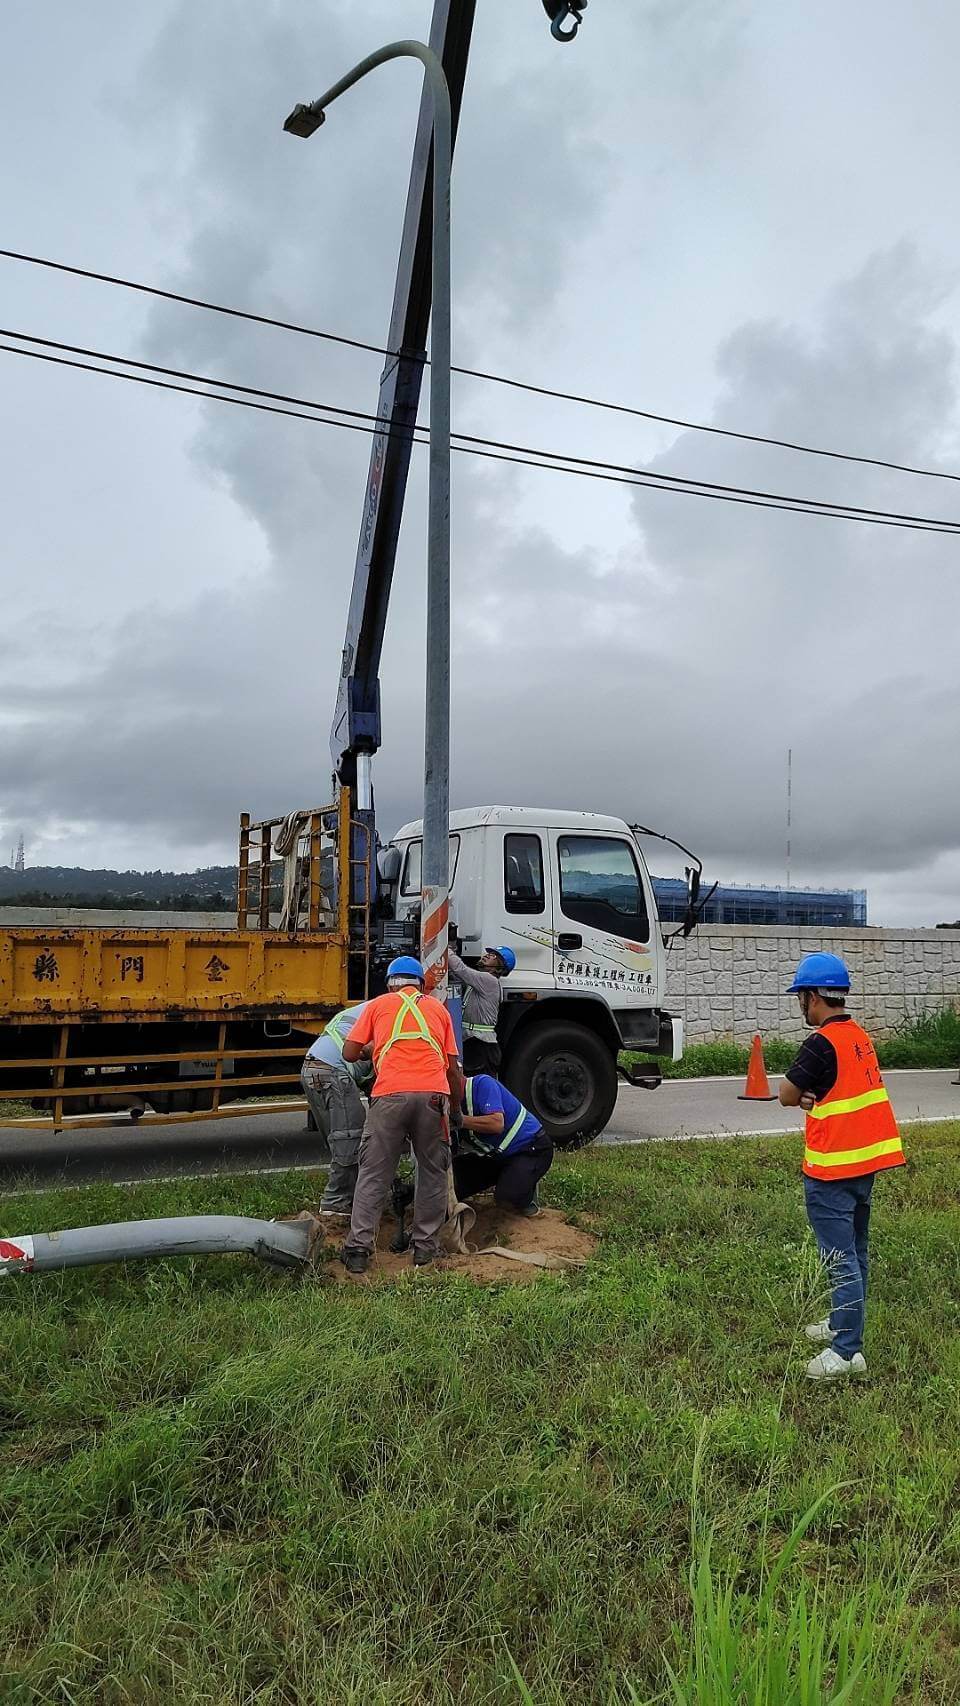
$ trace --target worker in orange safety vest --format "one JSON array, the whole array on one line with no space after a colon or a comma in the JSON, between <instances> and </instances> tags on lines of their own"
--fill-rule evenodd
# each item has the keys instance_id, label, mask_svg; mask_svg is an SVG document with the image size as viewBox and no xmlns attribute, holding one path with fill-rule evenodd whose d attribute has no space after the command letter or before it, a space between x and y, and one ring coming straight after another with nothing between
<instances>
[{"instance_id":1,"label":"worker in orange safety vest","mask_svg":"<svg viewBox=\"0 0 960 1706\"><path fill-rule=\"evenodd\" d=\"M439 1257L439 1235L449 1212L448 1181L451 1165L449 1110L452 1099L458 1107L462 1096L462 1077L456 1038L447 1007L424 992L425 972L420 961L401 955L387 967L387 993L367 1002L343 1045L343 1060L349 1064L370 1056L376 1072L359 1152L359 1169L353 1200L350 1230L340 1255L347 1271L359 1275L370 1267L382 1210L404 1146L409 1142L417 1164L412 1235L414 1268L430 1267Z\"/></svg>"},{"instance_id":2,"label":"worker in orange safety vest","mask_svg":"<svg viewBox=\"0 0 960 1706\"><path fill-rule=\"evenodd\" d=\"M813 1380L833 1380L866 1375L863 1347L868 1268L868 1236L873 1186L876 1172L904 1164L905 1159L895 1116L881 1075L874 1045L865 1030L844 1010L851 980L843 960L830 953L811 953L801 960L789 990L798 996L805 1023L817 1033L805 1041L779 1087L779 1101L786 1107L800 1106L807 1112L803 1169L807 1216L832 1285L830 1316L805 1328L806 1338L822 1348L807 1365L806 1375Z\"/></svg>"}]
</instances>

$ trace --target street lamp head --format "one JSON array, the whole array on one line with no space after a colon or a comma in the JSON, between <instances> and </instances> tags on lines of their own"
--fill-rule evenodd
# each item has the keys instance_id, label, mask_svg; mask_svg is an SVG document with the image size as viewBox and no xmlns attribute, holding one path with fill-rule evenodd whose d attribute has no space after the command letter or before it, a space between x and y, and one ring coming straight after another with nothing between
<instances>
[{"instance_id":1,"label":"street lamp head","mask_svg":"<svg viewBox=\"0 0 960 1706\"><path fill-rule=\"evenodd\" d=\"M284 131L303 138L309 138L325 121L325 112L315 104L306 104L298 103L284 122Z\"/></svg>"}]
</instances>

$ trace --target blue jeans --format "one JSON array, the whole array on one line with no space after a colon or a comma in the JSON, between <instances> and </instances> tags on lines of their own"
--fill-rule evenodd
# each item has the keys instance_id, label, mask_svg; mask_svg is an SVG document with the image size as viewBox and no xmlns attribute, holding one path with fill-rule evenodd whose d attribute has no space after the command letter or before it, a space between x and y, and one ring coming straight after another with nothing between
<instances>
[{"instance_id":1,"label":"blue jeans","mask_svg":"<svg viewBox=\"0 0 960 1706\"><path fill-rule=\"evenodd\" d=\"M830 1327L837 1334L832 1347L838 1354L848 1360L863 1347L868 1270L868 1235L874 1173L828 1181L804 1177L807 1216L831 1282L832 1300Z\"/></svg>"}]
</instances>

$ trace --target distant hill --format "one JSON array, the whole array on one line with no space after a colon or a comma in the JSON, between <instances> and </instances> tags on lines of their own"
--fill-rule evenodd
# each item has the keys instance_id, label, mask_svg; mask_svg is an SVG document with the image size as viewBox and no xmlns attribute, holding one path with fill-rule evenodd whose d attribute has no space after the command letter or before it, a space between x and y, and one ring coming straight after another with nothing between
<instances>
[{"instance_id":1,"label":"distant hill","mask_svg":"<svg viewBox=\"0 0 960 1706\"><path fill-rule=\"evenodd\" d=\"M0 866L0 905L83 907L109 910L124 907L139 910L207 911L229 910L236 905L237 872L234 866L212 866L192 872L90 870L77 867L33 867L20 872Z\"/></svg>"}]
</instances>

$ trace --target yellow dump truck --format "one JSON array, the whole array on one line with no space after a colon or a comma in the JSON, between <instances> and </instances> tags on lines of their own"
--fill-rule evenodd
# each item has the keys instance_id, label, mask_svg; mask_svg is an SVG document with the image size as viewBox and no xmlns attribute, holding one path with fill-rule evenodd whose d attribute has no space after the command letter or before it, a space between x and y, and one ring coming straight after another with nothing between
<instances>
[{"instance_id":1,"label":"yellow dump truck","mask_svg":"<svg viewBox=\"0 0 960 1706\"><path fill-rule=\"evenodd\" d=\"M241 817L236 927L160 926L29 925L0 928L0 1123L4 1102L27 1101L43 1124L99 1123L104 1116L156 1120L217 1117L224 1103L259 1098L297 1090L306 1034L315 1034L335 1010L368 992L372 848L368 829L351 818L349 789L342 788L336 805L254 823Z\"/></svg>"}]
</instances>

